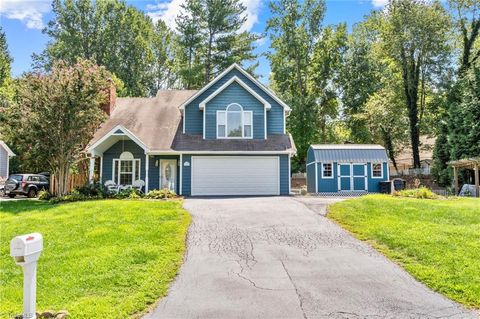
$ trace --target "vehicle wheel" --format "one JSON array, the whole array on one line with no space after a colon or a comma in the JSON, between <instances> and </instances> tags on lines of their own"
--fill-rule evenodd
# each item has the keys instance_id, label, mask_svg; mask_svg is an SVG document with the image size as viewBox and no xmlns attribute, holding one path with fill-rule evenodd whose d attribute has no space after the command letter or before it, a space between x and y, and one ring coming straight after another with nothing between
<instances>
[{"instance_id":1,"label":"vehicle wheel","mask_svg":"<svg viewBox=\"0 0 480 319\"><path fill-rule=\"evenodd\" d=\"M8 194L8 197L13 198L17 195L14 194Z\"/></svg>"},{"instance_id":2,"label":"vehicle wheel","mask_svg":"<svg viewBox=\"0 0 480 319\"><path fill-rule=\"evenodd\" d=\"M27 196L30 198L35 198L37 196L37 192L36 189L32 188L30 189L29 190Z\"/></svg>"}]
</instances>

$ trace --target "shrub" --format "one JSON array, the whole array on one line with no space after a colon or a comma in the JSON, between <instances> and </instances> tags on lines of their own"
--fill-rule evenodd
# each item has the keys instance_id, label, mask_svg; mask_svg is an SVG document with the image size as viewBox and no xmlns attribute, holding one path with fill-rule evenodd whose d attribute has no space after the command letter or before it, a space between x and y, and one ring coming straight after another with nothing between
<instances>
[{"instance_id":1,"label":"shrub","mask_svg":"<svg viewBox=\"0 0 480 319\"><path fill-rule=\"evenodd\" d=\"M434 199L439 197L429 189L425 187L421 187L419 188L402 190L394 193L394 196L399 196L416 198L423 199Z\"/></svg>"},{"instance_id":2,"label":"shrub","mask_svg":"<svg viewBox=\"0 0 480 319\"><path fill-rule=\"evenodd\" d=\"M177 194L175 192L165 188L164 189L158 190L153 190L148 192L145 196L145 198L152 199L164 199L173 198L177 197Z\"/></svg>"},{"instance_id":3,"label":"shrub","mask_svg":"<svg viewBox=\"0 0 480 319\"><path fill-rule=\"evenodd\" d=\"M51 203L55 203L53 204L64 202L70 202L83 201L90 200L103 199L103 196L99 195L95 196L89 196L82 194L77 191L75 191L70 194L65 195L56 197L52 197L49 201Z\"/></svg>"},{"instance_id":4,"label":"shrub","mask_svg":"<svg viewBox=\"0 0 480 319\"><path fill-rule=\"evenodd\" d=\"M41 200L50 200L52 197L51 193L47 190L41 190L38 194L38 199Z\"/></svg>"},{"instance_id":5,"label":"shrub","mask_svg":"<svg viewBox=\"0 0 480 319\"><path fill-rule=\"evenodd\" d=\"M111 198L120 199L124 199L128 198L133 199L137 199L143 197L143 192L142 194L139 190L131 188L132 189L128 189L122 190L117 193L110 193L109 196Z\"/></svg>"},{"instance_id":6,"label":"shrub","mask_svg":"<svg viewBox=\"0 0 480 319\"><path fill-rule=\"evenodd\" d=\"M98 197L98 196L107 197L107 189L100 183L97 182L92 184L88 183L82 187L78 187L74 190L76 191L80 194L87 196L91 196Z\"/></svg>"}]
</instances>

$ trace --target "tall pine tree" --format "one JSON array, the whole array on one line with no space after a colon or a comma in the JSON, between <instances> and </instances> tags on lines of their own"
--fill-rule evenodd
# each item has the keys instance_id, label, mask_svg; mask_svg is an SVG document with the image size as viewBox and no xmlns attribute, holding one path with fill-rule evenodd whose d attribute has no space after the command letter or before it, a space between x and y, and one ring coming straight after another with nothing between
<instances>
[{"instance_id":1,"label":"tall pine tree","mask_svg":"<svg viewBox=\"0 0 480 319\"><path fill-rule=\"evenodd\" d=\"M245 6L238 0L188 0L182 7L182 11L176 19L182 58L180 64L180 72L184 86L191 89L200 87L209 82L223 70L233 63L241 63L255 60L256 56L253 52L255 48L254 43L260 37L248 31L241 31L247 19Z\"/></svg>"}]
</instances>

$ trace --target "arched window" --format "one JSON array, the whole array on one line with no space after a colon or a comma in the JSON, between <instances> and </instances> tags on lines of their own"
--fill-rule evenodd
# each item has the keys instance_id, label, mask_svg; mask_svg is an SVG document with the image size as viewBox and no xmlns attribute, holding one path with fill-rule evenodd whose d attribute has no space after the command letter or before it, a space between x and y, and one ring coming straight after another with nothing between
<instances>
[{"instance_id":1,"label":"arched window","mask_svg":"<svg viewBox=\"0 0 480 319\"><path fill-rule=\"evenodd\" d=\"M217 138L252 138L252 121L253 123L252 115L253 117L252 111L244 111L242 106L237 103L232 103L227 106L225 111L217 111Z\"/></svg>"},{"instance_id":2,"label":"arched window","mask_svg":"<svg viewBox=\"0 0 480 319\"><path fill-rule=\"evenodd\" d=\"M113 180L116 184L123 185L132 185L134 181L140 179L140 159L135 159L131 152L126 151L122 152L118 159L113 159Z\"/></svg>"}]
</instances>

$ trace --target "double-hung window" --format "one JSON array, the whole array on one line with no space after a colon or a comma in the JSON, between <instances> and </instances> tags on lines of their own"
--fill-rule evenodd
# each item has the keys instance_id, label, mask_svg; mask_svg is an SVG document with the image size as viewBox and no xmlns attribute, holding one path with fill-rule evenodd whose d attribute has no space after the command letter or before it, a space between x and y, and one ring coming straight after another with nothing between
<instances>
[{"instance_id":1,"label":"double-hung window","mask_svg":"<svg viewBox=\"0 0 480 319\"><path fill-rule=\"evenodd\" d=\"M232 103L227 107L225 111L217 111L217 138L252 138L253 132L253 115L252 111L244 111L241 105L236 103Z\"/></svg>"},{"instance_id":2,"label":"double-hung window","mask_svg":"<svg viewBox=\"0 0 480 319\"><path fill-rule=\"evenodd\" d=\"M375 178L383 178L383 174L382 163L372 163L372 177Z\"/></svg>"},{"instance_id":3,"label":"double-hung window","mask_svg":"<svg viewBox=\"0 0 480 319\"><path fill-rule=\"evenodd\" d=\"M333 178L333 167L332 163L323 163L322 166L322 178Z\"/></svg>"},{"instance_id":4,"label":"double-hung window","mask_svg":"<svg viewBox=\"0 0 480 319\"><path fill-rule=\"evenodd\" d=\"M124 185L132 185L134 181L140 179L140 159L135 159L132 153L128 152L123 152L118 159L113 159L113 180L115 184Z\"/></svg>"}]
</instances>

